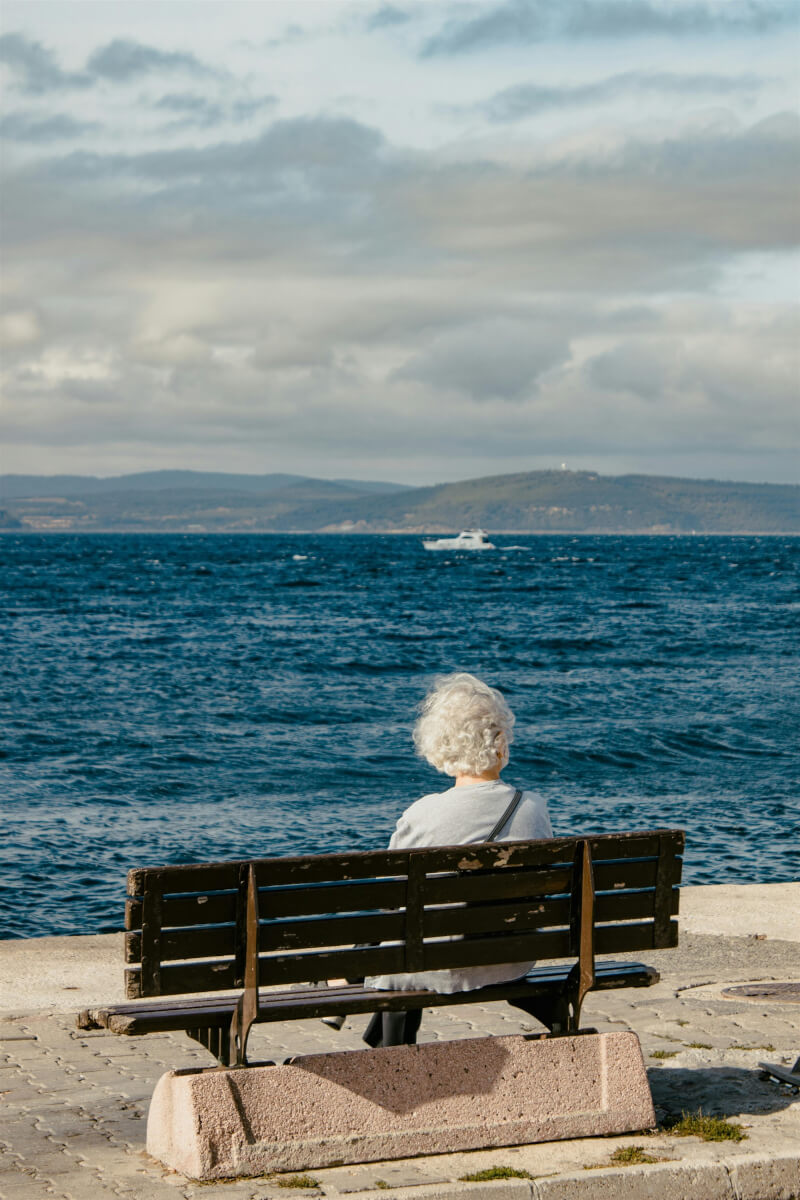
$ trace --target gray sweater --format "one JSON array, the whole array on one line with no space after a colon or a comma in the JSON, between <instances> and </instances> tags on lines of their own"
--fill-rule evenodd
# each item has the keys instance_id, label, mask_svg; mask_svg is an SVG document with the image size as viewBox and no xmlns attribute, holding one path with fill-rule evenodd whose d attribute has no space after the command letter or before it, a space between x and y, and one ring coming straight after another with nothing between
<instances>
[{"instance_id":1,"label":"gray sweater","mask_svg":"<svg viewBox=\"0 0 800 1200\"><path fill-rule=\"evenodd\" d=\"M451 788L446 792L427 795L412 804L400 818L389 844L389 849L405 849L442 845L473 844L485 841L513 797L514 789L498 780ZM376 989L407 990L422 988L443 993L469 990L521 977L535 964L530 962L387 976L367 977L365 985ZM506 841L551 838L553 833L545 799L535 793L526 791L512 818L496 839Z\"/></svg>"}]
</instances>

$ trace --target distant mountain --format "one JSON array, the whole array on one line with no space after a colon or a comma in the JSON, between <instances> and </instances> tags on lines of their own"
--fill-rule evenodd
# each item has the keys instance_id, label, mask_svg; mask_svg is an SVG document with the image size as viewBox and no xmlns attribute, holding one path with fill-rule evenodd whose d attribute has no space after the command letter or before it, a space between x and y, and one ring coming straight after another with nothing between
<instances>
[{"instance_id":1,"label":"distant mountain","mask_svg":"<svg viewBox=\"0 0 800 1200\"><path fill-rule=\"evenodd\" d=\"M497 476L420 488L406 488L396 484L274 474L261 476L183 471L159 471L113 478L0 476L0 500L7 506L6 522L18 520L25 529L46 531L283 532L449 532L478 525L492 532L648 533L723 532L800 533L800 486L727 482L640 475L603 476L593 472L543 471Z\"/></svg>"},{"instance_id":2,"label":"distant mountain","mask_svg":"<svg viewBox=\"0 0 800 1200\"><path fill-rule=\"evenodd\" d=\"M398 529L420 532L447 532L478 525L491 531L540 532L800 532L800 486L728 482L639 475L611 477L592 472L542 471L485 478L425 488L357 503L309 508L303 516L311 529L327 518L327 529L353 521L359 529L365 521L371 530Z\"/></svg>"}]
</instances>

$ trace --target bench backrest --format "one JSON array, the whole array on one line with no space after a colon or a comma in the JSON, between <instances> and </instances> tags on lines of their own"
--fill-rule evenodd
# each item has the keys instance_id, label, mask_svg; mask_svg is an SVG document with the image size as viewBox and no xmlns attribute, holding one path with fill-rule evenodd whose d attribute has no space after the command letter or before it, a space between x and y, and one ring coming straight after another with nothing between
<instances>
[{"instance_id":1,"label":"bench backrest","mask_svg":"<svg viewBox=\"0 0 800 1200\"><path fill-rule=\"evenodd\" d=\"M579 953L581 902L586 903L586 863L592 858L594 950L603 955L677 945L678 885L680 881L684 834L676 829L650 832L435 848L237 861L131 870L126 911L126 987L129 998L231 989L243 986L246 960L247 893L251 866L257 886L260 986L281 985L342 977L407 972L570 957ZM384 943L359 948L358 943Z\"/></svg>"}]
</instances>

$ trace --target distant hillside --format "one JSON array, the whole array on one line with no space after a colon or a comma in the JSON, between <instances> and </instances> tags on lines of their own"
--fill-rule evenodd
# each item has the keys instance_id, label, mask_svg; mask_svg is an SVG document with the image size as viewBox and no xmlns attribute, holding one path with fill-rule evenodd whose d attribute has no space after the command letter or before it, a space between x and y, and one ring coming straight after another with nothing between
<instances>
[{"instance_id":1,"label":"distant hillside","mask_svg":"<svg viewBox=\"0 0 800 1200\"><path fill-rule=\"evenodd\" d=\"M345 504L335 511L329 506L307 510L305 516L312 528L327 515L329 525L365 519L367 506L369 528L443 532L478 525L492 531L637 532L800 532L800 486L708 481L654 476L602 476L592 472L544 471L477 479L371 499L369 504Z\"/></svg>"},{"instance_id":2,"label":"distant hillside","mask_svg":"<svg viewBox=\"0 0 800 1200\"><path fill-rule=\"evenodd\" d=\"M725 482L638 475L611 477L589 472L544 471L498 476L421 488L374 482L316 479L292 475L243 476L218 473L164 471L104 479L73 477L0 476L0 501L7 507L6 522L19 521L26 529L75 531L256 532L448 532L479 525L491 532L581 532L610 533L729 532L800 533L800 486Z\"/></svg>"}]
</instances>

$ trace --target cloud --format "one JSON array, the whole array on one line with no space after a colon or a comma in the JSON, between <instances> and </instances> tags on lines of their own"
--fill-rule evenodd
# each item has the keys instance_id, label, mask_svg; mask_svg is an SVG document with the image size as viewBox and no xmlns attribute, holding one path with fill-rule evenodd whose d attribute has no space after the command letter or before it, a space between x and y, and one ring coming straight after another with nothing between
<instances>
[{"instance_id":1,"label":"cloud","mask_svg":"<svg viewBox=\"0 0 800 1200\"><path fill-rule=\"evenodd\" d=\"M226 122L241 123L256 115L274 110L278 103L277 97L271 95L252 98L245 97L225 102L214 100L200 93L170 93L162 96L153 104L156 110L173 114L174 118L163 127L168 130L177 130L194 127L209 128Z\"/></svg>"},{"instance_id":2,"label":"cloud","mask_svg":"<svg viewBox=\"0 0 800 1200\"><path fill-rule=\"evenodd\" d=\"M43 116L33 112L21 111L13 111L0 117L0 137L14 141L41 144L78 137L102 128L99 123L91 121L80 121L66 114Z\"/></svg>"},{"instance_id":3,"label":"cloud","mask_svg":"<svg viewBox=\"0 0 800 1200\"><path fill-rule=\"evenodd\" d=\"M452 16L422 47L423 56L451 55L503 45L521 45L556 38L615 38L658 35L685 36L737 34L750 35L797 27L798 17L795 5L787 0L730 0L723 5L700 2L675 4L656 3L651 0L561 0L557 5L545 0L509 0L501 5L481 6L477 13Z\"/></svg>"},{"instance_id":4,"label":"cloud","mask_svg":"<svg viewBox=\"0 0 800 1200\"><path fill-rule=\"evenodd\" d=\"M685 437L688 428L710 443L715 435L719 444L779 444L780 438L786 438L786 448L800 445L800 426L796 412L798 356L791 348L790 332L778 322L761 328L745 319L737 329L732 321L701 334L688 328L680 338L666 329L659 335L619 342L610 349L585 361L583 375L598 407L616 407L652 420L656 437ZM754 356L755 342L761 346Z\"/></svg>"},{"instance_id":5,"label":"cloud","mask_svg":"<svg viewBox=\"0 0 800 1200\"><path fill-rule=\"evenodd\" d=\"M41 336L41 326L39 317L35 310L29 308L22 310L10 310L0 314L0 346L7 349L22 347L27 347L32 343L37 342Z\"/></svg>"},{"instance_id":6,"label":"cloud","mask_svg":"<svg viewBox=\"0 0 800 1200\"><path fill-rule=\"evenodd\" d=\"M52 52L41 43L16 32L0 35L0 62L6 65L16 79L21 91L31 94L38 94L75 88L85 88L91 86L92 80L84 73L73 73L62 70Z\"/></svg>"},{"instance_id":7,"label":"cloud","mask_svg":"<svg viewBox=\"0 0 800 1200\"><path fill-rule=\"evenodd\" d=\"M196 259L198 240L214 260L257 261L261 255L300 274L310 264L339 276L354 272L363 279L390 269L399 277L467 275L478 288L483 271L506 281L528 277L546 291L596 291L707 286L728 256L746 250L786 249L796 243L800 120L785 113L747 128L714 124L672 131L671 136L618 138L606 146L593 140L548 147L518 162L442 161L435 152L411 154L393 146L376 130L342 117L277 120L256 137L133 154L76 152L53 156L10 172L5 187L6 231L21 247L104 238L123 249L127 236L156 247L164 239L174 256Z\"/></svg>"},{"instance_id":8,"label":"cloud","mask_svg":"<svg viewBox=\"0 0 800 1200\"><path fill-rule=\"evenodd\" d=\"M535 322L496 318L465 326L437 337L425 351L415 354L391 375L394 380L416 380L445 391L454 390L469 396L476 401L488 401L498 398L508 401L519 401L531 394L540 376L550 368L566 359L569 354L568 341L546 328L538 328Z\"/></svg>"},{"instance_id":9,"label":"cloud","mask_svg":"<svg viewBox=\"0 0 800 1200\"><path fill-rule=\"evenodd\" d=\"M28 94L37 95L74 89L88 89L102 81L125 83L151 73L185 73L201 77L222 77L224 73L205 64L189 53L162 50L130 39L118 38L91 53L83 72L69 72L62 69L52 51L41 43L16 32L0 35L0 63L5 64L15 79L20 90Z\"/></svg>"},{"instance_id":10,"label":"cloud","mask_svg":"<svg viewBox=\"0 0 800 1200\"><path fill-rule=\"evenodd\" d=\"M762 469L792 473L791 456L800 446L792 369L794 343L789 329L763 311L755 317L720 307L674 303L654 314L658 330L643 336L607 333L608 350L582 359L579 352L549 369L512 404L507 398L443 387L436 381L377 374L355 363L331 362L302 370L254 370L248 361L206 361L204 349L191 337L174 339L149 362L105 354L100 343L50 346L11 377L13 400L3 408L8 445L50 443L101 453L106 446L126 443L142 454L147 446L167 448L166 460L195 455L250 454L252 463L268 453L270 461L300 464L321 474L334 475L337 462L370 461L388 475L390 465L400 466L402 477L431 478L444 469L452 476L482 473L470 465L476 458L503 471L527 468L538 455L567 460L588 455L595 465L629 454L634 462L648 456L652 469L690 475L689 456L711 455L716 462L765 464ZM616 377L597 378L597 360L614 358Z\"/></svg>"},{"instance_id":11,"label":"cloud","mask_svg":"<svg viewBox=\"0 0 800 1200\"><path fill-rule=\"evenodd\" d=\"M312 28L302 26L296 23L291 23L278 35L267 40L265 46L270 49L274 49L286 46L296 45L315 36L317 31Z\"/></svg>"},{"instance_id":12,"label":"cloud","mask_svg":"<svg viewBox=\"0 0 800 1200\"><path fill-rule=\"evenodd\" d=\"M725 96L755 93L765 80L755 75L721 76L706 74L685 74L674 72L625 72L596 81L572 85L549 86L532 83L516 85L498 92L477 106L491 121L498 123L512 122L550 110L599 104L630 96L649 94L681 96Z\"/></svg>"},{"instance_id":13,"label":"cloud","mask_svg":"<svg viewBox=\"0 0 800 1200\"><path fill-rule=\"evenodd\" d=\"M126 82L153 72L164 73L182 72L199 76L218 76L220 72L203 63L192 54L176 51L164 51L127 38L117 38L92 53L87 63L87 71L93 76L116 82Z\"/></svg>"},{"instance_id":14,"label":"cloud","mask_svg":"<svg viewBox=\"0 0 800 1200\"><path fill-rule=\"evenodd\" d=\"M366 17L364 24L367 31L372 32L405 24L411 21L411 14L406 10L391 4L384 4Z\"/></svg>"}]
</instances>

